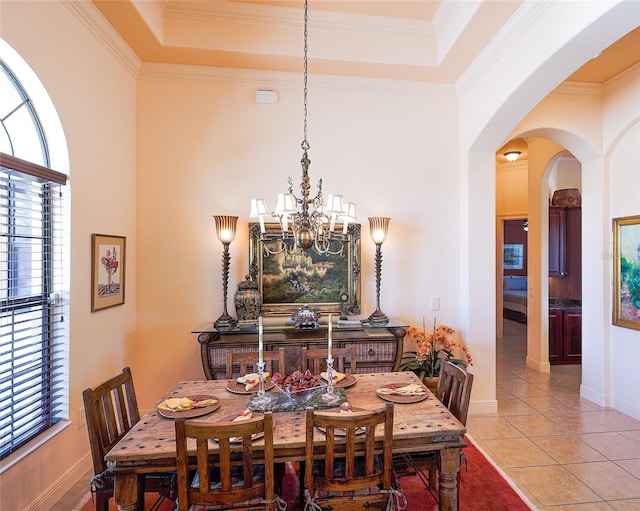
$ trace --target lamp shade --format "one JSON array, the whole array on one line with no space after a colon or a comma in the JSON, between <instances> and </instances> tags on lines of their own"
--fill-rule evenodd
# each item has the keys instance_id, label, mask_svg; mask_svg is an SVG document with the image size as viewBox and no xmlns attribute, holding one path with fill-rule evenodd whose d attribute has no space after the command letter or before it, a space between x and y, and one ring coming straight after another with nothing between
<instances>
[{"instance_id":1,"label":"lamp shade","mask_svg":"<svg viewBox=\"0 0 640 511\"><path fill-rule=\"evenodd\" d=\"M260 199L251 199L250 216L254 218L259 217L270 214L268 208L264 199L258 198Z\"/></svg>"},{"instance_id":2,"label":"lamp shade","mask_svg":"<svg viewBox=\"0 0 640 511\"><path fill-rule=\"evenodd\" d=\"M345 213L338 218L346 222L357 222L356 207L355 203L348 202L344 204L345 208Z\"/></svg>"},{"instance_id":3,"label":"lamp shade","mask_svg":"<svg viewBox=\"0 0 640 511\"><path fill-rule=\"evenodd\" d=\"M388 232L388 226L390 221L390 217L369 217L370 230L370 234L372 241L376 244L382 244L386 239Z\"/></svg>"},{"instance_id":4,"label":"lamp shade","mask_svg":"<svg viewBox=\"0 0 640 511\"><path fill-rule=\"evenodd\" d=\"M505 158L509 161L511 162L516 161L519 157L521 153L520 151L509 151L511 152L504 153Z\"/></svg>"},{"instance_id":5,"label":"lamp shade","mask_svg":"<svg viewBox=\"0 0 640 511\"><path fill-rule=\"evenodd\" d=\"M237 216L215 215L214 216L216 226L216 230L218 239L223 243L230 243L234 239L236 230L236 226L238 218Z\"/></svg>"},{"instance_id":6,"label":"lamp shade","mask_svg":"<svg viewBox=\"0 0 640 511\"><path fill-rule=\"evenodd\" d=\"M334 195L335 194L329 194L328 197L326 209L327 213L334 215L339 215L344 213L345 209L343 201L343 196L338 194Z\"/></svg>"},{"instance_id":7,"label":"lamp shade","mask_svg":"<svg viewBox=\"0 0 640 511\"><path fill-rule=\"evenodd\" d=\"M276 207L276 212L280 214L295 214L297 211L296 197L291 194L278 194L277 202Z\"/></svg>"}]
</instances>

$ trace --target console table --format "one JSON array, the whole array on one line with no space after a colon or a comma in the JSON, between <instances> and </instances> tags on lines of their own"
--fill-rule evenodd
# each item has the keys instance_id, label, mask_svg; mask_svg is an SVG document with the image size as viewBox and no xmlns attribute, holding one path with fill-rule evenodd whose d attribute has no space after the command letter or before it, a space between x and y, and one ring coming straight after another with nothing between
<instances>
[{"instance_id":1,"label":"console table","mask_svg":"<svg viewBox=\"0 0 640 511\"><path fill-rule=\"evenodd\" d=\"M332 338L334 348L347 347L354 343L356 349L356 360L358 373L368 373L390 371L398 371L402 357L403 343L407 325L391 320L387 325L374 327L364 323L345 326L333 325ZM209 380L226 378L227 352L258 351L258 329L236 329L232 331L217 331L211 321L192 331L200 344L201 358L204 374ZM318 329L300 329L282 322L264 325L263 332L264 350L273 350L284 346L286 357L286 373L288 374L300 368L301 348L326 348L328 336L327 325L322 323Z\"/></svg>"}]
</instances>

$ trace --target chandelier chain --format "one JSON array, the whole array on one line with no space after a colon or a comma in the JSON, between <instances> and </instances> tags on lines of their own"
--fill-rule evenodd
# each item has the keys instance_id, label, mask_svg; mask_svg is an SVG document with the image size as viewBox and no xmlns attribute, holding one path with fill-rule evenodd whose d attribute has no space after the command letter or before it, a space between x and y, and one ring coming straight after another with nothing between
<instances>
[{"instance_id":1,"label":"chandelier chain","mask_svg":"<svg viewBox=\"0 0 640 511\"><path fill-rule=\"evenodd\" d=\"M308 79L308 5L308 1L305 0L304 5L304 74L303 72L304 80L303 98L304 100L304 114L303 137L303 141L302 146L305 151L309 149L309 144L307 140L307 109Z\"/></svg>"}]
</instances>

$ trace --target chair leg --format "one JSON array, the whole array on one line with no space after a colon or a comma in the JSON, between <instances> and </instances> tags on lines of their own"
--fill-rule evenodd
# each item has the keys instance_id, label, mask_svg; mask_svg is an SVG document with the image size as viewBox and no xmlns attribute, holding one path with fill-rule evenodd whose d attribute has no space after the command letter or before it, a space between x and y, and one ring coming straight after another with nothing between
<instances>
[{"instance_id":1,"label":"chair leg","mask_svg":"<svg viewBox=\"0 0 640 511\"><path fill-rule=\"evenodd\" d=\"M300 486L299 491L299 500L301 507L304 507L305 499L305 473L306 461L299 461L299 482Z\"/></svg>"},{"instance_id":2,"label":"chair leg","mask_svg":"<svg viewBox=\"0 0 640 511\"><path fill-rule=\"evenodd\" d=\"M275 493L282 496L282 484L286 471L286 466L284 462L280 463L274 463Z\"/></svg>"},{"instance_id":3,"label":"chair leg","mask_svg":"<svg viewBox=\"0 0 640 511\"><path fill-rule=\"evenodd\" d=\"M110 498L112 497L111 492L105 492L97 491L93 496L95 499L95 507L96 511L109 511L109 506Z\"/></svg>"},{"instance_id":4,"label":"chair leg","mask_svg":"<svg viewBox=\"0 0 640 511\"><path fill-rule=\"evenodd\" d=\"M437 481L437 471L435 470L429 470L428 473L429 489L432 490L436 489Z\"/></svg>"}]
</instances>

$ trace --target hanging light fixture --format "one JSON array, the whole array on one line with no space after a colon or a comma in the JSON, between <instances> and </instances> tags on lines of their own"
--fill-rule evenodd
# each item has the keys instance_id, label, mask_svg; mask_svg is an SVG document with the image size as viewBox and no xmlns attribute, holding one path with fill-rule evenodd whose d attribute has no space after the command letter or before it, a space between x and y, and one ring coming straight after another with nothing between
<instances>
[{"instance_id":1,"label":"hanging light fixture","mask_svg":"<svg viewBox=\"0 0 640 511\"><path fill-rule=\"evenodd\" d=\"M316 252L322 254L343 254L344 245L347 240L348 223L357 221L355 204L344 201L342 195L328 195L325 203L322 192L322 179L318 181L316 195L310 198L310 180L308 172L311 163L308 157L309 143L307 139L308 53L308 0L304 1L304 81L303 98L304 110L303 139L301 146L303 152L301 161L302 175L300 186L300 198L293 194L293 186L291 178L288 179L288 193L278 194L275 210L271 211L263 198L251 199L250 217L259 218L262 234L265 233L264 217L271 216L278 221L281 231L281 236L278 243L263 244L266 251L270 253L305 251L311 248ZM335 229L336 222L343 222L342 231Z\"/></svg>"},{"instance_id":2,"label":"hanging light fixture","mask_svg":"<svg viewBox=\"0 0 640 511\"><path fill-rule=\"evenodd\" d=\"M505 158L510 162L516 161L522 153L519 151L510 151L505 153L504 154Z\"/></svg>"}]
</instances>

